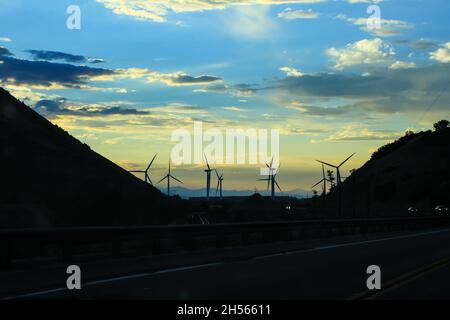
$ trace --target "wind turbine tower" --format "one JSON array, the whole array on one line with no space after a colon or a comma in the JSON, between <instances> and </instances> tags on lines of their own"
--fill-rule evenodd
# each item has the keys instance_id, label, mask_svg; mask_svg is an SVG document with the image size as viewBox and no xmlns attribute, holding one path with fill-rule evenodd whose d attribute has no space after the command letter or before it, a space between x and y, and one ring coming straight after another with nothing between
<instances>
[{"instance_id":1,"label":"wind turbine tower","mask_svg":"<svg viewBox=\"0 0 450 320\"><path fill-rule=\"evenodd\" d=\"M218 181L216 189L216 196L219 190L220 199L223 199L222 188L222 183L224 179L223 177L223 173L220 175L219 175L217 170L215 170L218 180Z\"/></svg>"},{"instance_id":2,"label":"wind turbine tower","mask_svg":"<svg viewBox=\"0 0 450 320\"><path fill-rule=\"evenodd\" d=\"M182 184L183 184L183 182L175 177L171 174L171 163L169 159L169 169L168 174L159 181L157 182L159 183L167 179L167 194L170 198L170 179L173 179L178 182Z\"/></svg>"},{"instance_id":3,"label":"wind turbine tower","mask_svg":"<svg viewBox=\"0 0 450 320\"><path fill-rule=\"evenodd\" d=\"M205 154L205 160L207 165L207 169L203 170L205 171L207 175L206 186L207 199L209 200L210 194L211 175L212 170L213 169L211 169L207 158Z\"/></svg>"}]
</instances>

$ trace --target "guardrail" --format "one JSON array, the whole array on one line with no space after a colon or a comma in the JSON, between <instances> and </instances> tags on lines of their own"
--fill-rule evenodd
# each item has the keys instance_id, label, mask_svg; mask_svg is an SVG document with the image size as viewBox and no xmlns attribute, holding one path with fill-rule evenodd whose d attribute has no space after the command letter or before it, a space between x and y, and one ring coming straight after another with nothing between
<instances>
[{"instance_id":1,"label":"guardrail","mask_svg":"<svg viewBox=\"0 0 450 320\"><path fill-rule=\"evenodd\" d=\"M332 236L363 234L379 232L415 230L450 226L450 217L422 217L416 218L351 219L245 223L201 225L151 226L139 227L97 227L75 228L37 229L7 230L0 231L0 268L10 268L14 262L23 261L34 263L47 259L71 262L90 255L102 255L106 257L118 258L129 255L147 255L198 249L209 247L221 248L229 246L295 240L334 237Z\"/></svg>"}]
</instances>

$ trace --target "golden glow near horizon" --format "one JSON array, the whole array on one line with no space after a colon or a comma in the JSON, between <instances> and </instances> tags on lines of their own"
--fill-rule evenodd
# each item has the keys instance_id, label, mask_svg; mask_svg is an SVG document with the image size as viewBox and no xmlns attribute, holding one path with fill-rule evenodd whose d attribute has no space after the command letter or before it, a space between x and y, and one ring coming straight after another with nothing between
<instances>
[{"instance_id":1,"label":"golden glow near horizon","mask_svg":"<svg viewBox=\"0 0 450 320\"><path fill-rule=\"evenodd\" d=\"M0 85L38 112L125 169L145 168L154 153L159 153L152 172L156 180L164 175L173 148L178 144L171 137L178 129L193 133L195 122L202 122L204 131L213 130L224 133L228 130L279 130L279 160L282 166L277 180L284 190L309 189L321 176L321 168L316 159L338 164L353 152L358 153L343 167L343 173L363 165L377 148L402 136L406 130L429 130L437 120L450 117L450 92L448 88L450 69L450 25L447 20L450 3L442 1L431 6L418 2L408 3L408 10L398 1L246 0L153 1L82 0L68 8L48 0L7 3L0 6ZM264 183L257 182L264 164L260 161L256 164L212 164L224 171L224 189L264 189ZM196 164L173 165L177 175L190 189L204 186L204 165ZM208 141L204 141L201 151L208 152ZM256 150L246 150L246 156L256 155ZM225 160L229 153L224 149Z\"/></svg>"}]
</instances>

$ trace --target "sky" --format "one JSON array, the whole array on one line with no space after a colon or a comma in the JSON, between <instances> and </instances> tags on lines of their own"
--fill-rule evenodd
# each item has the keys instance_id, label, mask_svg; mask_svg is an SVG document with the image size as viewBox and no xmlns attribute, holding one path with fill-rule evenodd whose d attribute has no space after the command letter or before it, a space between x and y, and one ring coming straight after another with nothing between
<instances>
[{"instance_id":1,"label":"sky","mask_svg":"<svg viewBox=\"0 0 450 320\"><path fill-rule=\"evenodd\" d=\"M438 120L450 117L450 25L448 21L450 2L446 0L195 0L78 0L64 1L0 0L0 85L41 114L125 169L143 169L157 152L152 178L155 182L165 175L172 150L178 144L171 136L180 129L193 134L194 122L202 122L204 131L213 130L223 134L230 129L255 130L279 130L279 184L284 190L307 189L321 179L321 167L316 159L338 164L353 152L357 154L342 169L343 173L363 165L377 148L402 136L406 130L427 130ZM258 181L263 163L238 165L217 163L213 166L224 173L224 189L265 189L265 183ZM174 175L191 188L202 188L205 181L204 164L179 164L172 167ZM79 28L73 28L76 11L67 10L74 5L79 8ZM210 154L211 163L221 159ZM268 149L266 161L272 153ZM372 19L379 13L380 20Z\"/></svg>"}]
</instances>

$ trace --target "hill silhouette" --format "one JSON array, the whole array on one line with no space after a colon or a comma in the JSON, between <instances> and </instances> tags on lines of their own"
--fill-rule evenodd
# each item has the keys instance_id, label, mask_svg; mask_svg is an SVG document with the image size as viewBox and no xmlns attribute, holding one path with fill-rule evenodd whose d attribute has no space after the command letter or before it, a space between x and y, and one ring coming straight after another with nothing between
<instances>
[{"instance_id":1,"label":"hill silhouette","mask_svg":"<svg viewBox=\"0 0 450 320\"><path fill-rule=\"evenodd\" d=\"M176 212L183 212L179 207L185 205L183 201L174 199L169 210L167 197L157 190L95 152L62 129L50 122L30 108L16 99L5 90L0 87L0 164L1 170L0 215L0 228L38 227L59 226L132 225L167 223L177 218Z\"/></svg>"},{"instance_id":2,"label":"hill silhouette","mask_svg":"<svg viewBox=\"0 0 450 320\"><path fill-rule=\"evenodd\" d=\"M388 216L408 215L408 207L415 207L423 213L431 213L436 205L450 205L450 128L444 127L439 130L416 133L408 132L402 137L396 141L381 147L374 153L369 161L360 168L354 171L343 184L342 191L342 214L347 217ZM338 191L334 190L328 196L317 201L316 210L325 211L330 215L337 215Z\"/></svg>"}]
</instances>

